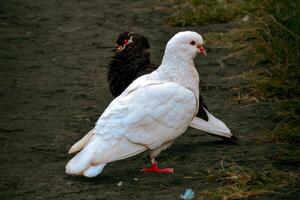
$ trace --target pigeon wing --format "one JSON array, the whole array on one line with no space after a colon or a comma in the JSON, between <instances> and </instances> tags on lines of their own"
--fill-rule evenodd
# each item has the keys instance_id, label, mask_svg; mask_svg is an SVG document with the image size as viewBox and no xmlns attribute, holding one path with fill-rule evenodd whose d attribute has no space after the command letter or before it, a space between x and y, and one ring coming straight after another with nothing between
<instances>
[{"instance_id":1,"label":"pigeon wing","mask_svg":"<svg viewBox=\"0 0 300 200\"><path fill-rule=\"evenodd\" d=\"M103 164L133 156L148 149L154 149L165 143L173 140L182 134L187 128L193 118L196 111L197 102L196 97L192 91L174 82L167 82L159 83L144 84L142 87L138 87L134 84L120 96L113 100L98 120L94 129L94 134L89 140L86 145L75 157L71 159L66 168L67 173L72 174L81 174L90 167Z\"/></svg>"},{"instance_id":2,"label":"pigeon wing","mask_svg":"<svg viewBox=\"0 0 300 200\"><path fill-rule=\"evenodd\" d=\"M194 115L196 107L196 98L192 91L174 82L165 82L163 83L154 83L132 90L128 89L126 94L115 99L99 119L96 126L96 130L97 134L102 135L112 134L117 136L124 137L133 143L145 146L149 149L154 149L161 145L174 139L183 133L192 119Z\"/></svg>"}]
</instances>

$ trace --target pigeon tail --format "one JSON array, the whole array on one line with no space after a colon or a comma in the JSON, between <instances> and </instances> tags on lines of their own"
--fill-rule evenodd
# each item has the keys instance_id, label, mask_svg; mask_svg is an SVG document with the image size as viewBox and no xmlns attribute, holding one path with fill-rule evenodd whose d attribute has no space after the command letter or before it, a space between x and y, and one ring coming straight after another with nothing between
<instances>
[{"instance_id":1,"label":"pigeon tail","mask_svg":"<svg viewBox=\"0 0 300 200\"><path fill-rule=\"evenodd\" d=\"M98 148L99 147L104 146L102 138L96 135L94 135L91 139L90 137L89 143L84 147L82 151L81 151L74 157L69 161L66 167L66 172L67 174L76 175L80 175L84 174L85 170L87 170L86 173L87 175L92 174L96 174L92 171L100 171L97 175L102 171L106 163L97 163L97 166L102 165L103 165L101 171L100 168L102 167L98 167L98 170L91 168L91 169L89 168L93 166L93 161L95 158L95 154Z\"/></svg>"},{"instance_id":2,"label":"pigeon tail","mask_svg":"<svg viewBox=\"0 0 300 200\"><path fill-rule=\"evenodd\" d=\"M84 148L89 141L90 139L94 134L94 129L93 129L87 133L84 137L73 145L70 149L68 153L71 154L79 151Z\"/></svg>"},{"instance_id":3,"label":"pigeon tail","mask_svg":"<svg viewBox=\"0 0 300 200\"><path fill-rule=\"evenodd\" d=\"M208 117L208 121L206 121L200 118L196 117L193 119L189 125L190 126L196 129L198 129L206 132L211 134L212 135L228 138L230 138L233 136L229 128L220 120L215 117L204 108L204 109L206 112Z\"/></svg>"},{"instance_id":4,"label":"pigeon tail","mask_svg":"<svg viewBox=\"0 0 300 200\"><path fill-rule=\"evenodd\" d=\"M90 177L88 178L94 177L100 174L103 170L106 165L107 164L102 164L98 165L92 166L88 168L85 171L84 169L83 175L86 177Z\"/></svg>"}]
</instances>

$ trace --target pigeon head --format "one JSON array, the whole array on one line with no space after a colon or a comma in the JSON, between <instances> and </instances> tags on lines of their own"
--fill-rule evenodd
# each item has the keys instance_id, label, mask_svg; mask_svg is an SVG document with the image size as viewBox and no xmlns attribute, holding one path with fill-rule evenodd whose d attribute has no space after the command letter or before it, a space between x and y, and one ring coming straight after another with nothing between
<instances>
[{"instance_id":1,"label":"pigeon head","mask_svg":"<svg viewBox=\"0 0 300 200\"><path fill-rule=\"evenodd\" d=\"M132 32L124 32L120 34L117 40L116 46L114 50L117 53L119 53L127 49L129 50L134 48L149 49L150 47L148 40L145 36Z\"/></svg>"},{"instance_id":2,"label":"pigeon head","mask_svg":"<svg viewBox=\"0 0 300 200\"><path fill-rule=\"evenodd\" d=\"M206 52L203 46L204 42L201 35L195 32L189 31L183 31L185 32L180 32L176 34L171 38L167 44L165 52L166 55L170 54L174 56L179 57L186 60L192 60L197 54L198 53L202 55L206 56Z\"/></svg>"}]
</instances>

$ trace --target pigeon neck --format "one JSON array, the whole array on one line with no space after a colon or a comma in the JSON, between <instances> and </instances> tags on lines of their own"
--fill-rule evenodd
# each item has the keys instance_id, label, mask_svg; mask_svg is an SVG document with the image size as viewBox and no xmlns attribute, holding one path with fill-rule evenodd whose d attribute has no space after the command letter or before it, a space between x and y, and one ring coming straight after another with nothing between
<instances>
[{"instance_id":1,"label":"pigeon neck","mask_svg":"<svg viewBox=\"0 0 300 200\"><path fill-rule=\"evenodd\" d=\"M185 65L189 64L194 66L194 61L193 57L190 56L185 53L187 52L183 52L179 53L175 50L177 48L169 48L171 49L166 49L164 55L162 62L162 66L164 64L171 65L175 65L179 63L183 63Z\"/></svg>"},{"instance_id":2,"label":"pigeon neck","mask_svg":"<svg viewBox=\"0 0 300 200\"><path fill-rule=\"evenodd\" d=\"M161 78L161 79L175 82L180 84L192 90L197 96L198 98L199 92L199 76L194 64L193 58L188 58L187 56L181 55L169 52L165 52L165 54L163 58L161 66L158 68L157 72Z\"/></svg>"}]
</instances>

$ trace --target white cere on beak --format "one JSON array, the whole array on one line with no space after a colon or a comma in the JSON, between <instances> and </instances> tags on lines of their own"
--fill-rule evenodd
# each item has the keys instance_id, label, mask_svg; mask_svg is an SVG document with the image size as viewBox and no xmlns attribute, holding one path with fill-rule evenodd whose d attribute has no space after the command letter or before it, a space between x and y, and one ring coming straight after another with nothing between
<instances>
[{"instance_id":1,"label":"white cere on beak","mask_svg":"<svg viewBox=\"0 0 300 200\"><path fill-rule=\"evenodd\" d=\"M130 39L129 39L127 44L133 43L133 38L134 37L130 36Z\"/></svg>"},{"instance_id":2,"label":"white cere on beak","mask_svg":"<svg viewBox=\"0 0 300 200\"><path fill-rule=\"evenodd\" d=\"M130 38L127 43L128 44L123 44L122 46L117 47L116 52L120 52L125 49L126 46L131 43L133 43L133 36L130 36Z\"/></svg>"}]
</instances>

